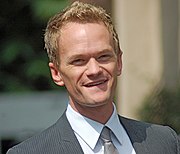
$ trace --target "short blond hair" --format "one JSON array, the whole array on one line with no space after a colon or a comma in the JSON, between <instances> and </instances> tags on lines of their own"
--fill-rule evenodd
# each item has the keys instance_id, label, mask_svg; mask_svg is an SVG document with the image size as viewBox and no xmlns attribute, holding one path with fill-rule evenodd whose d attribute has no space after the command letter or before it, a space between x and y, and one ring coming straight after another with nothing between
<instances>
[{"instance_id":1,"label":"short blond hair","mask_svg":"<svg viewBox=\"0 0 180 154\"><path fill-rule=\"evenodd\" d=\"M113 37L114 49L116 54L121 51L120 50L119 41L117 33L113 25L112 20L109 14L107 14L105 10L101 7L97 7L93 5L77 1L76 1L70 5L60 12L58 13L49 20L46 28L44 37L45 45L50 62L52 62L57 65L59 64L59 60L58 55L59 57L58 49L58 45L57 41L60 36L60 32L61 28L67 24L68 22L87 23L104 23L108 30L112 35Z\"/></svg>"}]
</instances>

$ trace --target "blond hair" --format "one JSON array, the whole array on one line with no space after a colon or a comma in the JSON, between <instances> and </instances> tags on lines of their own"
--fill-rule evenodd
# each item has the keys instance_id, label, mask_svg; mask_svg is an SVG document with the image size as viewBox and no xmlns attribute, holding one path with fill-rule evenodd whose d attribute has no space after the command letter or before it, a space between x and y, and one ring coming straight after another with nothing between
<instances>
[{"instance_id":1,"label":"blond hair","mask_svg":"<svg viewBox=\"0 0 180 154\"><path fill-rule=\"evenodd\" d=\"M62 11L58 13L50 19L48 23L46 28L44 37L45 45L50 62L52 62L57 65L59 64L58 43L57 44L58 39L60 36L60 32L61 28L67 24L68 22L87 23L102 23L106 26L110 33L113 37L114 47L114 49L116 53L120 52L120 49L118 36L114 27L112 23L112 19L111 19L110 15L108 15L104 9L100 7L97 7L93 5L77 1L76 1Z\"/></svg>"}]
</instances>

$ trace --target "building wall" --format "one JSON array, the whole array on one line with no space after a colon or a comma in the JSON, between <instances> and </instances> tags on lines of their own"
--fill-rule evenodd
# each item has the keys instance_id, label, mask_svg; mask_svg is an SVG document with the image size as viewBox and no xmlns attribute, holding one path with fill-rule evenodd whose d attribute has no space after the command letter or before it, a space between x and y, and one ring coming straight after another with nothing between
<instances>
[{"instance_id":1,"label":"building wall","mask_svg":"<svg viewBox=\"0 0 180 154\"><path fill-rule=\"evenodd\" d=\"M179 72L178 61L179 57L178 36L178 0L169 1L167 0L138 0L134 1L130 0L121 0L117 1L113 1L113 9L112 9L117 30L120 38L121 46L123 52L123 70L122 75L119 79L119 82L117 90L117 95L118 109L121 114L130 117L138 119L138 111L147 95L150 95L152 91L153 91L160 86L165 86L169 88L176 87L179 79Z\"/></svg>"},{"instance_id":2,"label":"building wall","mask_svg":"<svg viewBox=\"0 0 180 154\"><path fill-rule=\"evenodd\" d=\"M133 1L129 0L121 0L119 1L114 1L114 7L113 11L117 29L119 34L120 39L121 47L123 51L123 70L122 75L119 80L118 88L117 92L118 108L119 112L123 115L134 118L138 118L137 112L143 101L146 95L160 82L163 68L162 54L161 25L161 11L160 0L146 0L148 1L140 0Z\"/></svg>"}]
</instances>

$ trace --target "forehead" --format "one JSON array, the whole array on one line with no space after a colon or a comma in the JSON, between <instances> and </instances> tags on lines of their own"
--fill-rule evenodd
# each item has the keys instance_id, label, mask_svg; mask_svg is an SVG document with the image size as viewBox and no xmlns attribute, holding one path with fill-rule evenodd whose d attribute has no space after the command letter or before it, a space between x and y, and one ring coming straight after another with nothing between
<instances>
[{"instance_id":1,"label":"forehead","mask_svg":"<svg viewBox=\"0 0 180 154\"><path fill-rule=\"evenodd\" d=\"M102 48L111 48L112 46L112 36L109 32L105 25L102 23L85 23L85 24L70 22L71 23L67 23L61 30L60 35L58 42L59 48L61 53L66 52L68 51L66 50L71 50L71 52L75 50L77 51L82 50L83 50L84 53L86 50L86 48L89 52L92 50L105 50Z\"/></svg>"}]
</instances>

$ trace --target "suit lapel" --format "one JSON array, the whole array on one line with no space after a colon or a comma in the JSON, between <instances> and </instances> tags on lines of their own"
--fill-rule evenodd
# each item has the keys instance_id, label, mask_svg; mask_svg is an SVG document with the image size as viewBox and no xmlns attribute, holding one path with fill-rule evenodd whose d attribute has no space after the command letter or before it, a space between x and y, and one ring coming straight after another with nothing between
<instances>
[{"instance_id":1,"label":"suit lapel","mask_svg":"<svg viewBox=\"0 0 180 154\"><path fill-rule=\"evenodd\" d=\"M119 116L119 118L127 133L137 154L147 154L149 153L148 148L148 146L146 142L146 131L149 126L146 126L142 127L142 125L138 122L134 120L129 119Z\"/></svg>"},{"instance_id":2,"label":"suit lapel","mask_svg":"<svg viewBox=\"0 0 180 154\"><path fill-rule=\"evenodd\" d=\"M119 116L119 121L120 119L121 123L125 129L129 137L136 152L136 154L147 154L149 153L147 147L147 145L145 141L146 137L146 132L147 126L143 127L142 126L139 122ZM70 154L68 153L79 154L83 154L83 151L72 129L67 119L65 112L64 113L58 121L57 121L56 126L60 131L59 130L60 135L60 138L64 148L64 154Z\"/></svg>"},{"instance_id":3,"label":"suit lapel","mask_svg":"<svg viewBox=\"0 0 180 154\"><path fill-rule=\"evenodd\" d=\"M58 121L57 120L56 127L60 130L59 132L60 134L61 144L63 144L64 152L64 154L71 154L69 153L78 154L83 154L83 151L73 131L67 119L65 112L64 113Z\"/></svg>"},{"instance_id":4,"label":"suit lapel","mask_svg":"<svg viewBox=\"0 0 180 154\"><path fill-rule=\"evenodd\" d=\"M129 137L136 152L136 154L149 154L147 142L146 144L146 131L149 126L150 128L150 125L143 125L143 128L141 123L137 121L129 119L119 116L119 119L121 123L125 129ZM83 151L72 129L67 119L65 112L64 113L54 126L57 128L58 128L60 136L59 137L61 141L61 144L63 144L64 154L70 154L68 153L79 154L83 154Z\"/></svg>"}]
</instances>

